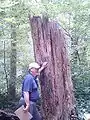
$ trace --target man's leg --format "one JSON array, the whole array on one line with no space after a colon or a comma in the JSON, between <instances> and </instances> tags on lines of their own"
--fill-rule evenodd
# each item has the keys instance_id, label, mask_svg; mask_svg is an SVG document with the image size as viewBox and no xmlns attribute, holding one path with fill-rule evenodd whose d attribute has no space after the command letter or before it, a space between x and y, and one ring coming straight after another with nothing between
<instances>
[{"instance_id":1,"label":"man's leg","mask_svg":"<svg viewBox=\"0 0 90 120\"><path fill-rule=\"evenodd\" d=\"M41 120L41 117L38 110L36 106L36 103L31 101L30 102L30 113L32 114L33 118L30 120Z\"/></svg>"}]
</instances>

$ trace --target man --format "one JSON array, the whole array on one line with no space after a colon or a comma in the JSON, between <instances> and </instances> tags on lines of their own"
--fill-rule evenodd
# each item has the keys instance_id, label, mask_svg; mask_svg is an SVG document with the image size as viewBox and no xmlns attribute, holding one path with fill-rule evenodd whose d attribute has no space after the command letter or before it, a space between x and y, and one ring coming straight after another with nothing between
<instances>
[{"instance_id":1,"label":"man","mask_svg":"<svg viewBox=\"0 0 90 120\"><path fill-rule=\"evenodd\" d=\"M32 115L33 116L32 120L41 120L40 114L39 113L36 107L36 103L39 98L38 84L37 80L37 76L41 74L39 73L46 67L47 63L48 62L44 62L40 68L40 65L38 63L34 62L30 64L29 65L29 72L25 77L22 84L22 96L19 102L19 106L24 105L24 110L23 108L24 112L28 112L29 111Z\"/></svg>"}]
</instances>

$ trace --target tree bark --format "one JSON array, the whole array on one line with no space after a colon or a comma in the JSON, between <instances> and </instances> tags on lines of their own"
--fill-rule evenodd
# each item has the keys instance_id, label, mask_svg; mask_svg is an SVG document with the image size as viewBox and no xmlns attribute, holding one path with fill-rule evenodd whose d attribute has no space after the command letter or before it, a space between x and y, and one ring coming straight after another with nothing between
<instances>
[{"instance_id":1,"label":"tree bark","mask_svg":"<svg viewBox=\"0 0 90 120\"><path fill-rule=\"evenodd\" d=\"M8 112L8 113L2 110L0 110L0 120L21 120L13 113Z\"/></svg>"},{"instance_id":2,"label":"tree bark","mask_svg":"<svg viewBox=\"0 0 90 120\"><path fill-rule=\"evenodd\" d=\"M39 17L35 17L31 18L30 19L32 33L33 43L34 47L35 59L40 64L45 61L48 62L48 65L46 69L42 72L40 77L41 87L42 101L42 105L44 113L44 119L47 120L69 120L70 118L71 111L74 109L74 101L73 86L72 82L71 77L70 63L68 57L68 50L67 43L64 31L61 28L58 23L57 23L53 21L49 21L48 18L44 18L42 19Z\"/></svg>"}]
</instances>

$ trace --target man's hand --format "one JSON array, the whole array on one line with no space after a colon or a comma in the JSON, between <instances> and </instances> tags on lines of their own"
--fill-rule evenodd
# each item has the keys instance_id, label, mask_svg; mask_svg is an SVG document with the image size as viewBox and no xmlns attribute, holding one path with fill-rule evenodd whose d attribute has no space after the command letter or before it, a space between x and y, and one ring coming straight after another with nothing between
<instances>
[{"instance_id":1,"label":"man's hand","mask_svg":"<svg viewBox=\"0 0 90 120\"><path fill-rule=\"evenodd\" d=\"M43 62L43 63L40 69L39 68L39 73L45 68L47 67L47 62Z\"/></svg>"},{"instance_id":2,"label":"man's hand","mask_svg":"<svg viewBox=\"0 0 90 120\"><path fill-rule=\"evenodd\" d=\"M47 62L43 62L42 67L45 68L47 67Z\"/></svg>"},{"instance_id":3,"label":"man's hand","mask_svg":"<svg viewBox=\"0 0 90 120\"><path fill-rule=\"evenodd\" d=\"M29 108L29 105L25 105L27 106L23 108L24 112L28 112Z\"/></svg>"}]
</instances>

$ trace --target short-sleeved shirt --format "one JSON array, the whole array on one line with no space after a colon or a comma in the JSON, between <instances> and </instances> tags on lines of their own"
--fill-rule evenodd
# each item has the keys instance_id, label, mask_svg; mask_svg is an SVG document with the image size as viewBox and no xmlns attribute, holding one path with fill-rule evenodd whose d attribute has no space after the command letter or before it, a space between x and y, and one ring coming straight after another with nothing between
<instances>
[{"instance_id":1,"label":"short-sleeved shirt","mask_svg":"<svg viewBox=\"0 0 90 120\"><path fill-rule=\"evenodd\" d=\"M29 74L26 75L22 83L22 97L24 97L24 92L29 92L29 97L30 95L29 100L31 101L35 101L35 102L39 99L39 95L38 86L37 80L33 75L29 73Z\"/></svg>"}]
</instances>

